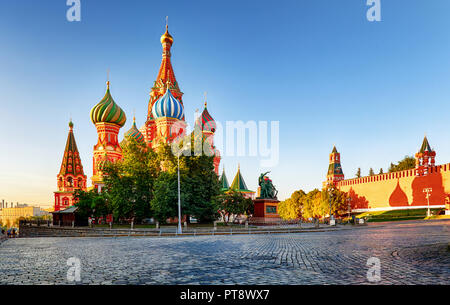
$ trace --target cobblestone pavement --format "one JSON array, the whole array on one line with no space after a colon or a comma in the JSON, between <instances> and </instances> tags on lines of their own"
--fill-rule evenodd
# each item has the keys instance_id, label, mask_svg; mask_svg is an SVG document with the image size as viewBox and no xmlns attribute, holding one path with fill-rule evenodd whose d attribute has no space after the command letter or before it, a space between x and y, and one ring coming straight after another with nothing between
<instances>
[{"instance_id":1,"label":"cobblestone pavement","mask_svg":"<svg viewBox=\"0 0 450 305\"><path fill-rule=\"evenodd\" d=\"M74 284L67 280L67 259L71 257L79 258L81 263L81 284L372 284L367 279L367 260L371 257L379 257L381 264L381 281L377 284L450 284L450 253L447 248L450 237L450 220L438 220L380 224L340 231L307 233L262 235L204 236L176 238L123 237L115 238L21 238L8 240L0 244L0 284Z\"/></svg>"}]
</instances>

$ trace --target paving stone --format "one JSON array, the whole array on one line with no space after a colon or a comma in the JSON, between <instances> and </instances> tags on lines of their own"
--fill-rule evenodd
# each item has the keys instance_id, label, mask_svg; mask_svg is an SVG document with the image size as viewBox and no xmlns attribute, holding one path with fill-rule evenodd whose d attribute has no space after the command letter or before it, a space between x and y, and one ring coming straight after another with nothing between
<instances>
[{"instance_id":1,"label":"paving stone","mask_svg":"<svg viewBox=\"0 0 450 305\"><path fill-rule=\"evenodd\" d=\"M371 257L377 257L381 264L381 281L375 284L450 284L450 252L446 249L450 238L449 221L441 220L427 222L423 221L375 225L349 230L287 234L259 235L203 236L176 238L127 237L111 238L105 237L91 238L24 238L10 239L0 244L0 284L101 284L106 285L147 284L193 284L197 285L212 284L340 284L374 284L367 280L367 260ZM66 260L71 257L79 258L81 263L81 282L69 282L66 277L69 267Z\"/></svg>"}]
</instances>

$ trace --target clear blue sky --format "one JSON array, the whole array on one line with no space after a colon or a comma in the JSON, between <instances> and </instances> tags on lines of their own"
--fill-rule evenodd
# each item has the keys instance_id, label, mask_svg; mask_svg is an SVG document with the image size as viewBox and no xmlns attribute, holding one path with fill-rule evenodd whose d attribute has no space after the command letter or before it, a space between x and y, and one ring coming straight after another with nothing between
<instances>
[{"instance_id":1,"label":"clear blue sky","mask_svg":"<svg viewBox=\"0 0 450 305\"><path fill-rule=\"evenodd\" d=\"M51 206L68 129L67 124L71 115L75 125L75 136L88 179L92 176L92 149L97 140L95 128L89 119L89 110L104 96L106 72L110 68L111 91L116 101L126 112L129 119L121 134L130 127L134 109L139 127L145 122L149 91L156 77L161 59L160 37L168 14L170 31L175 40L172 52L173 66L182 91L188 121L197 107L202 108L203 91L208 91L208 110L217 121L280 120L280 164L270 174L283 199L299 188L309 190L322 185L328 165L328 156L334 143L341 153L343 169L346 177L352 178L359 166L366 175L371 167L376 170L417 151L426 132L436 152L438 164L450 162L449 119L450 101L450 0L423 1L381 0L382 22L367 22L365 0L340 1L330 0L257 1L169 1L82 0L81 22L67 22L66 17L66 0L5 0L0 2L0 101L1 105L0 136L0 199ZM248 186L255 191L260 171L258 158L228 158L223 159L230 184L239 162Z\"/></svg>"}]
</instances>

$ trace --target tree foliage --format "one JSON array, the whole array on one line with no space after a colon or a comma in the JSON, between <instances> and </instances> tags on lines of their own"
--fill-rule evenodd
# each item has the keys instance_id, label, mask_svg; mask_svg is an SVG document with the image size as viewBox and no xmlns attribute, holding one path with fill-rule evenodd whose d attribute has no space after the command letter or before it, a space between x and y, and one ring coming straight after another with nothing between
<instances>
[{"instance_id":1,"label":"tree foliage","mask_svg":"<svg viewBox=\"0 0 450 305\"><path fill-rule=\"evenodd\" d=\"M328 187L321 190L315 189L307 193L301 190L294 192L290 198L280 203L279 210L280 216L284 219L294 219L300 217L300 214L303 219L313 218L318 218L326 216L330 214L330 201L331 203L331 214L339 216L345 214L347 207L346 202L347 194L334 187Z\"/></svg>"},{"instance_id":2,"label":"tree foliage","mask_svg":"<svg viewBox=\"0 0 450 305\"><path fill-rule=\"evenodd\" d=\"M106 215L110 213L110 207L108 204L108 193L99 193L95 190L91 190L87 192L79 189L74 192L74 197L76 201L75 207L76 206L78 207L77 214L83 218L92 217L98 217Z\"/></svg>"},{"instance_id":3,"label":"tree foliage","mask_svg":"<svg viewBox=\"0 0 450 305\"><path fill-rule=\"evenodd\" d=\"M361 176L361 168L358 168L356 175L356 178L360 178Z\"/></svg>"},{"instance_id":4,"label":"tree foliage","mask_svg":"<svg viewBox=\"0 0 450 305\"><path fill-rule=\"evenodd\" d=\"M287 220L296 219L300 218L302 216L302 212L304 201L306 194L303 190L298 190L300 191L295 191L291 196L291 197L279 203L278 208L280 217Z\"/></svg>"},{"instance_id":5,"label":"tree foliage","mask_svg":"<svg viewBox=\"0 0 450 305\"><path fill-rule=\"evenodd\" d=\"M178 158L173 154L170 146L166 144L160 144L157 150L150 149L143 143L138 142L132 136L121 144L123 159L113 163L107 163L104 170L106 174L104 179L105 185L100 194L94 190L87 192L77 191L79 211L83 216L103 216L109 213L113 214L115 219L132 220L138 222L144 218L154 217L159 221L164 223L167 219L178 216ZM191 153L179 157L180 170L180 193L182 214L188 217L193 216L202 221L214 220L217 215L217 200L220 190L218 178L214 171L213 156L200 155L196 156Z\"/></svg>"},{"instance_id":6,"label":"tree foliage","mask_svg":"<svg viewBox=\"0 0 450 305\"><path fill-rule=\"evenodd\" d=\"M235 217L239 215L248 215L253 214L254 206L253 202L250 198L246 198L239 192L232 190L222 194L218 198L218 210L224 221L226 226L231 218L231 217Z\"/></svg>"},{"instance_id":7,"label":"tree foliage","mask_svg":"<svg viewBox=\"0 0 450 305\"><path fill-rule=\"evenodd\" d=\"M416 164L416 161L414 157L412 156L406 156L396 164L391 163L388 172L389 170L389 173L405 170L411 169L415 168Z\"/></svg>"}]
</instances>

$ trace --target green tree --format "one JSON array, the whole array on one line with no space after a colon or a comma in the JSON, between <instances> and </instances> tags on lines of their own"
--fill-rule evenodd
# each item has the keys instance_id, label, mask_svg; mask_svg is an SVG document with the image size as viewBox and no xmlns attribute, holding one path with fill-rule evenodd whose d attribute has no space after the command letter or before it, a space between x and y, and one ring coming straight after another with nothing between
<instances>
[{"instance_id":1,"label":"green tree","mask_svg":"<svg viewBox=\"0 0 450 305\"><path fill-rule=\"evenodd\" d=\"M218 202L218 210L224 221L225 225L227 225L231 217L235 217L239 215L248 215L253 214L254 205L252 200L250 198L246 198L239 192L232 190L230 191L219 195Z\"/></svg>"},{"instance_id":2,"label":"green tree","mask_svg":"<svg viewBox=\"0 0 450 305\"><path fill-rule=\"evenodd\" d=\"M80 217L85 218L91 217L91 216L95 217L99 217L104 216L110 213L110 207L108 206L107 193L99 193L95 190L91 190L87 192L77 189L74 193L74 197L76 201L75 206L79 207L78 208L77 213Z\"/></svg>"},{"instance_id":3,"label":"green tree","mask_svg":"<svg viewBox=\"0 0 450 305\"><path fill-rule=\"evenodd\" d=\"M391 163L389 169L389 173L405 170L411 169L415 168L416 165L416 161L414 157L412 156L406 156L396 164Z\"/></svg>"},{"instance_id":4,"label":"green tree","mask_svg":"<svg viewBox=\"0 0 450 305\"><path fill-rule=\"evenodd\" d=\"M291 196L291 197L279 203L278 208L280 217L287 220L292 219L297 219L301 217L302 215L302 210L304 203L306 199L306 193L302 190L298 190L300 191L295 191Z\"/></svg>"},{"instance_id":5,"label":"green tree","mask_svg":"<svg viewBox=\"0 0 450 305\"><path fill-rule=\"evenodd\" d=\"M302 214L304 218L317 218L319 215L318 207L321 203L322 199L322 195L320 191L317 189L315 189L306 194L306 195L303 201L303 205Z\"/></svg>"},{"instance_id":6,"label":"green tree","mask_svg":"<svg viewBox=\"0 0 450 305\"><path fill-rule=\"evenodd\" d=\"M360 178L361 176L361 168L358 168L356 175L356 178Z\"/></svg>"},{"instance_id":7,"label":"green tree","mask_svg":"<svg viewBox=\"0 0 450 305\"><path fill-rule=\"evenodd\" d=\"M153 197L151 201L151 206L155 217L160 223L165 223L168 218L174 217L178 217L178 178L176 173L172 172L162 172L155 181L153 193ZM180 198L182 203L185 202L186 194L186 188L180 188ZM183 206L182 212L184 212L184 206Z\"/></svg>"},{"instance_id":8,"label":"green tree","mask_svg":"<svg viewBox=\"0 0 450 305\"><path fill-rule=\"evenodd\" d=\"M383 174L384 172L383 173L383 168L380 168L379 173L379 174Z\"/></svg>"},{"instance_id":9,"label":"green tree","mask_svg":"<svg viewBox=\"0 0 450 305\"><path fill-rule=\"evenodd\" d=\"M370 168L369 172L369 176L374 176L375 174L373 168Z\"/></svg>"},{"instance_id":10,"label":"green tree","mask_svg":"<svg viewBox=\"0 0 450 305\"><path fill-rule=\"evenodd\" d=\"M182 214L186 216L187 222L192 215L201 222L208 222L217 218L218 214L218 197L220 194L220 186L218 178L214 171L213 156L208 156L204 154L199 155L195 155L193 149L194 145L187 146L187 153L182 154L179 159L180 167L180 178L181 206ZM177 174L178 166L178 158L173 154L170 145L160 145L157 153L159 158L159 162L163 165L166 174L158 176L154 191L154 198L151 205L156 215L160 221L164 221L168 217L178 217L178 212L173 210L173 199L177 206L178 194L178 178ZM165 183L169 184L166 186L162 185Z\"/></svg>"},{"instance_id":11,"label":"green tree","mask_svg":"<svg viewBox=\"0 0 450 305\"><path fill-rule=\"evenodd\" d=\"M107 174L105 178L106 191L109 196L111 209L115 218L120 219L134 219L138 221L146 217L152 216L150 201L152 200L153 194L153 185L157 177L161 170L158 155L152 150L146 148L145 144L137 142L134 138L130 137L122 146L123 154L123 159L114 163L109 163L104 167Z\"/></svg>"},{"instance_id":12,"label":"green tree","mask_svg":"<svg viewBox=\"0 0 450 305\"><path fill-rule=\"evenodd\" d=\"M347 193L344 192L335 187L331 188L327 188L323 189L322 194L323 202L327 207L322 210L323 212L322 216L328 215L330 212L330 197L331 199L331 214L339 216L344 215L347 211L348 207L346 201L347 197Z\"/></svg>"}]
</instances>

